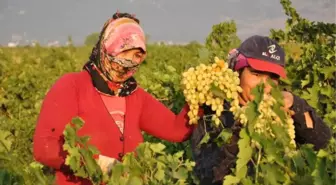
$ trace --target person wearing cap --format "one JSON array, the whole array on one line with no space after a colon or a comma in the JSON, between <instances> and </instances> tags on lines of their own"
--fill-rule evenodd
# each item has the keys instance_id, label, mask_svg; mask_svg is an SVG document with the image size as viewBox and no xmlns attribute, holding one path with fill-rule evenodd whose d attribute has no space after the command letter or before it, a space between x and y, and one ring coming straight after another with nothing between
<instances>
[{"instance_id":1,"label":"person wearing cap","mask_svg":"<svg viewBox=\"0 0 336 185\"><path fill-rule=\"evenodd\" d=\"M126 13L115 13L104 25L97 43L93 49L89 60L84 66L82 71L67 73L58 79L45 96L38 119L33 139L33 153L35 160L54 169L56 173L56 184L63 185L71 185L78 184L85 185L92 184L86 179L75 177L65 162L66 154L62 148L64 141L63 132L66 125L75 117L80 117L86 122L78 134L90 136L90 144L94 145L100 152L97 161L103 171L107 171L112 165L121 160L125 153L132 152L143 140L142 130L158 138L173 142L181 142L189 138L193 128L187 124L188 122L187 112L189 108L187 104L177 116L175 114L137 84L133 76L146 57L145 35L136 18Z\"/></svg>"},{"instance_id":2,"label":"person wearing cap","mask_svg":"<svg viewBox=\"0 0 336 185\"><path fill-rule=\"evenodd\" d=\"M243 92L239 94L239 102L241 106L246 104L254 98L251 94L252 89L262 82L266 82L267 79L272 79L277 85L280 77L286 78L285 63L285 54L283 49L273 40L267 37L256 35L250 37L243 42L240 47L231 51L229 55L229 68L239 72L240 82ZM200 180L200 185L218 185L223 183L224 176L231 173L230 169L235 167L235 162L237 158L239 134L241 127L239 123L235 121L232 113L228 111L224 111L220 117L221 123L225 128L231 128L233 135L231 142L220 147L211 143L203 144L198 148L198 144L205 134L204 129L210 134L210 141L216 138L221 131L222 127L214 128L210 126L212 120L200 119L201 124L198 124L193 133L190 139L193 156L196 163L194 171ZM314 109L303 99L287 91L282 92L284 99L285 109L293 113L292 117L294 121L295 131L295 140L298 145L309 143L314 145L314 149L317 150L326 146L331 137L331 130L316 113ZM210 107L203 105L204 115L209 115L214 114ZM224 110L230 110L230 102L224 102ZM269 93L271 89L271 85L266 85L264 93ZM204 125L203 120L206 124Z\"/></svg>"}]
</instances>

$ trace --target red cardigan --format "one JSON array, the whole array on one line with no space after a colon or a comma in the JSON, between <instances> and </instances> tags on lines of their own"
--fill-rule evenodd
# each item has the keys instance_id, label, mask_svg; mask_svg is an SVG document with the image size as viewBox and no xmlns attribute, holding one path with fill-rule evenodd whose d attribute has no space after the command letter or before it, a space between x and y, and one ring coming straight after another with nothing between
<instances>
[{"instance_id":1,"label":"red cardigan","mask_svg":"<svg viewBox=\"0 0 336 185\"><path fill-rule=\"evenodd\" d=\"M99 94L92 84L91 78L87 71L65 74L55 83L47 94L42 105L33 140L33 153L36 160L47 166L54 168L56 171L56 183L59 185L90 184L87 180L74 178L64 167L65 154L62 149L63 141L64 143L62 134L66 124L70 122L73 117L78 116L84 119L85 123L83 127L79 132L79 135L89 135L91 138L90 143L96 146L103 155L114 158L119 159L127 152L131 152L143 141L142 130L156 137L173 142L181 142L186 140L190 135L193 128L187 125L188 118L187 115L188 108L186 105L177 116L143 89L139 87L134 93L126 97L126 109L124 131L124 136L119 130L117 126L107 110Z\"/></svg>"}]
</instances>

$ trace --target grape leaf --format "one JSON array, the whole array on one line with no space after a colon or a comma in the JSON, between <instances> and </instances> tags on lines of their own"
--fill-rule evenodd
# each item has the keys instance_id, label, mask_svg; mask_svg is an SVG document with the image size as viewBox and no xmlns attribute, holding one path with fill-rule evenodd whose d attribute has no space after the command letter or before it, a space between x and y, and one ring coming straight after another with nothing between
<instances>
[{"instance_id":1,"label":"grape leaf","mask_svg":"<svg viewBox=\"0 0 336 185\"><path fill-rule=\"evenodd\" d=\"M160 169L158 169L155 174L154 176L158 181L162 181L165 175L164 170Z\"/></svg>"},{"instance_id":2,"label":"grape leaf","mask_svg":"<svg viewBox=\"0 0 336 185\"><path fill-rule=\"evenodd\" d=\"M326 79L330 78L334 78L335 76L336 68L330 67L325 67L320 70L320 71L323 75L324 73L324 75Z\"/></svg>"},{"instance_id":3,"label":"grape leaf","mask_svg":"<svg viewBox=\"0 0 336 185\"><path fill-rule=\"evenodd\" d=\"M127 184L128 185L143 185L142 179L139 177L135 176L131 176L128 181Z\"/></svg>"},{"instance_id":4,"label":"grape leaf","mask_svg":"<svg viewBox=\"0 0 336 185\"><path fill-rule=\"evenodd\" d=\"M276 165L268 164L264 164L260 165L261 169L262 169L262 173L268 178L264 178L265 181L264 182L265 184L276 185L282 185L285 179L284 174Z\"/></svg>"},{"instance_id":5,"label":"grape leaf","mask_svg":"<svg viewBox=\"0 0 336 185\"><path fill-rule=\"evenodd\" d=\"M316 162L316 166L314 171L312 172L312 176L314 181L314 185L325 185L325 179L327 175L324 170L325 170L326 165L326 161L324 159L318 158Z\"/></svg>"},{"instance_id":6,"label":"grape leaf","mask_svg":"<svg viewBox=\"0 0 336 185\"><path fill-rule=\"evenodd\" d=\"M224 177L224 181L223 185L235 185L239 183L240 182L240 178L230 175L228 175Z\"/></svg>"},{"instance_id":7,"label":"grape leaf","mask_svg":"<svg viewBox=\"0 0 336 185\"><path fill-rule=\"evenodd\" d=\"M229 129L223 129L220 133L216 138L214 141L219 147L223 145L228 143L230 140L232 136L232 131Z\"/></svg>"},{"instance_id":8,"label":"grape leaf","mask_svg":"<svg viewBox=\"0 0 336 185\"><path fill-rule=\"evenodd\" d=\"M237 156L238 158L236 162L236 176L241 179L245 177L247 172L247 163L251 160L252 156L252 151L253 151L251 147L250 138L247 133L246 128L243 128L240 132L239 137L240 135L240 141L239 139L238 144L239 152Z\"/></svg>"},{"instance_id":9,"label":"grape leaf","mask_svg":"<svg viewBox=\"0 0 336 185\"><path fill-rule=\"evenodd\" d=\"M204 144L208 143L209 139L210 141L210 136L208 132L207 131L201 140L198 145L198 147L201 147L202 144Z\"/></svg>"},{"instance_id":10,"label":"grape leaf","mask_svg":"<svg viewBox=\"0 0 336 185\"><path fill-rule=\"evenodd\" d=\"M10 151L14 138L13 138L11 133L7 131L1 130L0 131L0 152Z\"/></svg>"},{"instance_id":11,"label":"grape leaf","mask_svg":"<svg viewBox=\"0 0 336 185\"><path fill-rule=\"evenodd\" d=\"M159 153L163 153L163 150L167 147L161 143L158 143L150 145L150 148L154 151L152 152Z\"/></svg>"},{"instance_id":12,"label":"grape leaf","mask_svg":"<svg viewBox=\"0 0 336 185\"><path fill-rule=\"evenodd\" d=\"M173 177L177 179L187 179L188 175L188 170L186 168L182 167L181 166L178 170L173 172Z\"/></svg>"}]
</instances>

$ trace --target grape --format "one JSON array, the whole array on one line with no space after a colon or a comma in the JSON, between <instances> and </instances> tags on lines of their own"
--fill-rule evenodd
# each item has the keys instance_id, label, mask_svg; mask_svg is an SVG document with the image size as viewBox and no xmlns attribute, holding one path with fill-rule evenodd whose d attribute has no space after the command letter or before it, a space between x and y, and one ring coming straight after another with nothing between
<instances>
[{"instance_id":1,"label":"grape","mask_svg":"<svg viewBox=\"0 0 336 185\"><path fill-rule=\"evenodd\" d=\"M235 102L230 105L236 110L240 110L239 104L238 97L238 93L243 91L242 90L239 85L240 84L239 77L238 73L228 68L228 64L221 60L217 57L214 58L215 62L210 65L201 64L195 67L190 68L182 74L182 82L183 92L187 102L189 104L190 108L188 115L190 119L189 124L196 124L199 119L198 114L199 106L205 104L208 106L210 106L214 113L212 121L218 126L220 123L219 115L220 116L224 110L223 105L225 100ZM223 96L219 97L214 94L213 90L213 86L219 90ZM237 113L237 118L244 112L240 111L240 113ZM246 116L242 118L246 119Z\"/></svg>"},{"instance_id":2,"label":"grape","mask_svg":"<svg viewBox=\"0 0 336 185\"><path fill-rule=\"evenodd\" d=\"M238 98L239 94L243 90L240 86L239 74L231 69L229 69L227 63L226 63L215 56L215 62L210 65L201 64L198 66L190 68L182 74L183 93L190 108L188 115L190 119L189 124L197 124L199 119L198 112L201 105L205 104L211 108L214 113L211 120L217 126L221 123L219 117L224 110L223 103L224 105L224 100L229 101L231 106L230 110L233 114L235 119L244 125L248 124L248 119L245 113L246 106L240 107ZM286 123L284 124L273 110L273 105L277 102L270 94L264 94L263 98L259 105L258 110L260 114L257 118L254 127L255 132L275 138L275 134L273 133L270 125L275 124L286 127L291 140L290 145L295 146L294 137L295 139L294 123L290 116L286 116ZM222 96L216 96L213 88L213 85L216 89L217 93L220 92ZM253 144L258 146L258 143Z\"/></svg>"},{"instance_id":3,"label":"grape","mask_svg":"<svg viewBox=\"0 0 336 185\"><path fill-rule=\"evenodd\" d=\"M190 68L182 74L182 82L183 92L187 102L189 104L190 108L188 115L190 119L189 124L197 124L199 119L198 112L201 105L205 104L211 108L214 113L212 116L212 121L217 127L221 122L219 118L224 110L223 103L224 105L224 100L229 101L231 106L230 111L234 114L234 119L240 122L241 124L246 125L249 121L245 111L247 107L245 106L241 107L238 100L239 94L242 90L240 83L239 74L231 69L229 69L227 63L226 63L215 56L215 62L210 65L201 64L198 66ZM294 142L295 134L293 122L290 116L286 116L286 123L283 123L278 116L273 110L273 105L277 102L270 94L264 94L263 98L258 107L259 115L255 123L254 128L255 132L267 135L274 138L275 134L273 133L270 125L275 124L286 127L291 140L290 144L295 146L295 140ZM222 96L215 96L219 91ZM257 142L253 145L259 146ZM216 94L212 87L215 87Z\"/></svg>"},{"instance_id":4,"label":"grape","mask_svg":"<svg viewBox=\"0 0 336 185\"><path fill-rule=\"evenodd\" d=\"M270 137L275 138L275 134L273 133L271 128L270 125L272 124L276 124L280 126L284 126L286 128L290 138L290 145L294 147L295 147L295 137L294 122L292 118L291 118L288 113L285 118L286 122L284 125L279 117L273 110L273 106L276 101L272 96L268 94L264 94L263 98L259 105L258 110L260 114L257 118L256 122L254 126L254 129L256 133L272 136Z\"/></svg>"}]
</instances>

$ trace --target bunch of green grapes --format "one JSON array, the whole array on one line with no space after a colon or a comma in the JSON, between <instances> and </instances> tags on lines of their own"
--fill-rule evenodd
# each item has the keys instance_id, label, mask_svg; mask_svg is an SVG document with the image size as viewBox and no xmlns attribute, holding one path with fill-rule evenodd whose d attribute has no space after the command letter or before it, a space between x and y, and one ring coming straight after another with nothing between
<instances>
[{"instance_id":1,"label":"bunch of green grapes","mask_svg":"<svg viewBox=\"0 0 336 185\"><path fill-rule=\"evenodd\" d=\"M197 124L199 119L198 113L199 111L199 106L205 104L212 107L211 108L215 113L212 118L216 125L220 124L219 116L220 116L224 109L223 105L225 100L230 101L231 103L232 110L237 110L233 113L235 113L235 117L245 120L247 122L246 116L244 115L239 106L238 94L243 91L240 86L239 74L228 67L228 64L221 60L217 57L215 57L215 63L209 65L201 64L195 67L190 68L185 72L183 74L182 82L183 88L183 92L187 102L190 107L190 111L187 113L190 119L189 124Z\"/></svg>"},{"instance_id":2,"label":"bunch of green grapes","mask_svg":"<svg viewBox=\"0 0 336 185\"><path fill-rule=\"evenodd\" d=\"M258 110L260 114L258 117L254 126L254 129L257 133L262 134L266 134L274 138L275 138L275 134L272 131L270 124L276 124L280 126L285 126L288 132L290 139L291 139L290 144L295 147L295 136L294 123L293 119L289 116L286 116L286 124L284 125L277 114L273 111L273 106L276 102L276 100L269 94L264 94L263 96L263 100L261 101L259 105Z\"/></svg>"},{"instance_id":3,"label":"bunch of green grapes","mask_svg":"<svg viewBox=\"0 0 336 185\"><path fill-rule=\"evenodd\" d=\"M235 119L245 126L249 122L245 113L246 106L240 107L238 98L239 94L242 90L240 84L239 74L228 67L228 64L216 57L215 58L215 63L209 65L201 64L195 67L190 68L185 72L183 74L182 82L183 88L183 92L190 109L188 113L190 124L197 124L199 119L198 113L199 111L199 106L206 104L208 106L216 113L211 116L213 121L217 127L220 123L219 117L224 110L223 104L225 100L230 102L231 106L230 110L233 114ZM271 137L275 137L275 136L271 129L270 124L274 124L283 125L280 119L273 110L273 106L277 101L269 94L265 94L257 109L260 114L257 120L254 128L257 133L262 133L270 135ZM286 119L287 124L285 125L291 139L291 144L296 145L294 140L295 134L293 121L289 115Z\"/></svg>"}]
</instances>

